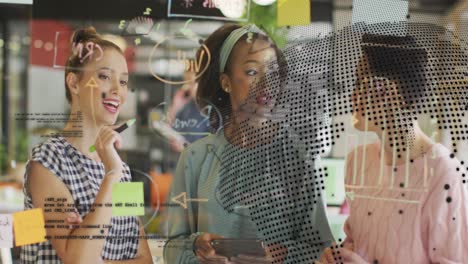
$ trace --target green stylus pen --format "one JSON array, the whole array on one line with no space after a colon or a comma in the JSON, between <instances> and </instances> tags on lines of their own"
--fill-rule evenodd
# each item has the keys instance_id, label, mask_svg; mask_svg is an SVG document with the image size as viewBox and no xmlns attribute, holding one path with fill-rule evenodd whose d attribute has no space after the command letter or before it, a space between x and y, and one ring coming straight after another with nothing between
<instances>
[{"instance_id":1,"label":"green stylus pen","mask_svg":"<svg viewBox=\"0 0 468 264\"><path fill-rule=\"evenodd\" d=\"M125 130L131 126L135 123L136 119L134 118L129 120L122 125L115 129L113 130L119 133L123 132ZM94 145L91 145L89 149L90 152L94 152L96 150Z\"/></svg>"}]
</instances>

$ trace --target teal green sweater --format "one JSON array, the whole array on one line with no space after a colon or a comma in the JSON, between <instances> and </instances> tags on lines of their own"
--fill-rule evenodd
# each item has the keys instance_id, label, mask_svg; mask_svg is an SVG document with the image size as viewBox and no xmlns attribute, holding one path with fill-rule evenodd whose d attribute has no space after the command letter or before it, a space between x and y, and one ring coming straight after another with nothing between
<instances>
[{"instance_id":1,"label":"teal green sweater","mask_svg":"<svg viewBox=\"0 0 468 264\"><path fill-rule=\"evenodd\" d=\"M238 148L228 143L222 131L208 136L193 143L183 151L179 159L169 197L174 197L185 192L188 199L208 199L201 202L193 202L187 201L187 208L173 204L168 209L167 221L169 226L169 239L165 246L164 253L165 263L175 264L188 263L199 263L193 251L193 240L197 232L207 232L223 236L227 238L258 238L264 240L266 234L278 232L278 227L260 226L252 221L248 206L238 205L229 207L223 204L222 200L219 196L219 186L220 180L224 175L219 174L224 165L221 160L226 151ZM311 202L300 208L294 208L296 212L304 214L303 219L286 226L279 226L284 237L284 230L289 238L278 241L288 248L288 255L285 263L301 263L305 260L317 259L324 247L329 246L333 239L326 216L323 195L315 203ZM310 234L311 229L317 230L320 235L320 240L309 236L305 237L301 234ZM313 192L314 187L306 184L302 186ZM285 213L278 213L284 217L289 217ZM273 212L275 207L269 206ZM237 177L242 179L242 174ZM300 150L300 146L295 146ZM298 152L305 155L302 151Z\"/></svg>"}]
</instances>

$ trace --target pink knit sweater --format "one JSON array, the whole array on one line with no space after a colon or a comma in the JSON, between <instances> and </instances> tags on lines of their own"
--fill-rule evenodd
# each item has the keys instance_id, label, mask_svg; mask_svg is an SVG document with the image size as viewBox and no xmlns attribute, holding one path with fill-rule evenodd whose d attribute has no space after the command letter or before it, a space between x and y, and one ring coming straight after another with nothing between
<instances>
[{"instance_id":1,"label":"pink knit sweater","mask_svg":"<svg viewBox=\"0 0 468 264\"><path fill-rule=\"evenodd\" d=\"M399 263L468 263L468 184L464 184L462 180L468 180L465 169L458 159L450 157L449 151L443 146L439 144L433 145L430 151L417 159L395 167L385 165L381 166L381 143L376 143L358 147L348 155L345 180L347 197L350 204L350 215L345 224L346 241L353 243L355 252L368 262L382 264Z\"/></svg>"}]
</instances>

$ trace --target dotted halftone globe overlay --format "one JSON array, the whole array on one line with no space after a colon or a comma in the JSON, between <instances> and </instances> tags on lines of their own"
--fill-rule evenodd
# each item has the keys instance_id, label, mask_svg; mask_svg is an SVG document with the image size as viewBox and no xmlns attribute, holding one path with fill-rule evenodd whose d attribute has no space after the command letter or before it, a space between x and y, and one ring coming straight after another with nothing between
<instances>
[{"instance_id":1,"label":"dotted halftone globe overlay","mask_svg":"<svg viewBox=\"0 0 468 264\"><path fill-rule=\"evenodd\" d=\"M323 199L324 181L327 176L326 170L317 166L316 158L338 139L346 135L344 123L331 123L332 118L340 116L350 116L355 112L371 123L385 130L387 139L398 155L413 145L414 136L411 132L412 121L422 114L429 114L433 119L437 119L439 129L450 131L452 141L466 140L467 125L462 122L468 104L464 74L467 64L467 58L463 42L442 27L424 23L399 23L396 28L392 23L379 24L351 26L318 40L300 40L286 46L282 51L287 63L286 77L283 81L280 76L277 59L271 62L264 78L252 85L248 100L254 100L258 93L265 93L274 98L275 104L265 120L256 116L258 109L251 109L252 117L240 125L239 131L232 133L245 136L235 144L227 146L219 158L222 163L221 176L216 195L219 203L230 213L238 213L238 208L249 208L246 216L251 218L268 246L281 245L288 248L288 260L292 263L308 263L319 258L324 246L330 245L328 231L320 227L318 221L326 219L320 212L324 211L325 203ZM459 168L452 168L460 173L460 184L466 184L462 159ZM280 247L272 252L276 263L283 261ZM382 35L377 33L399 32L403 28L406 34ZM368 60L365 64L361 59L365 53ZM453 142L453 152L457 153L457 144ZM389 84L389 80L396 80L397 84ZM397 214L403 214L405 210L396 210ZM447 204L451 202L451 197L446 197ZM246 111L250 109L247 101Z\"/></svg>"}]
</instances>

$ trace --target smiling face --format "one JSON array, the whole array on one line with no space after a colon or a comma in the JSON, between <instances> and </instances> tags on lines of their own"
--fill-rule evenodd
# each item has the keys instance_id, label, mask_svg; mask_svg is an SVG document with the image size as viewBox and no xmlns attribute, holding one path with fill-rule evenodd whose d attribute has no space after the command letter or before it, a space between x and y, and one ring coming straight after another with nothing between
<instances>
[{"instance_id":1,"label":"smiling face","mask_svg":"<svg viewBox=\"0 0 468 264\"><path fill-rule=\"evenodd\" d=\"M81 110L83 119L93 122L98 126L105 125L111 125L115 123L121 108L126 101L127 97L128 89L127 85L128 81L128 70L126 61L124 57L120 52L113 48L108 48L104 50L104 56L99 61L92 60L83 67L80 78L69 78L67 75L67 82L73 96L72 104L78 104L78 109Z\"/></svg>"},{"instance_id":2,"label":"smiling face","mask_svg":"<svg viewBox=\"0 0 468 264\"><path fill-rule=\"evenodd\" d=\"M230 99L233 116L244 121L247 118L252 118L257 122L266 120L266 114L270 113L276 102L279 89L279 79L277 58L275 50L269 41L258 39L250 43L242 38L235 46L230 56L230 61L227 72L222 74L220 77L222 88L230 90Z\"/></svg>"}]
</instances>

